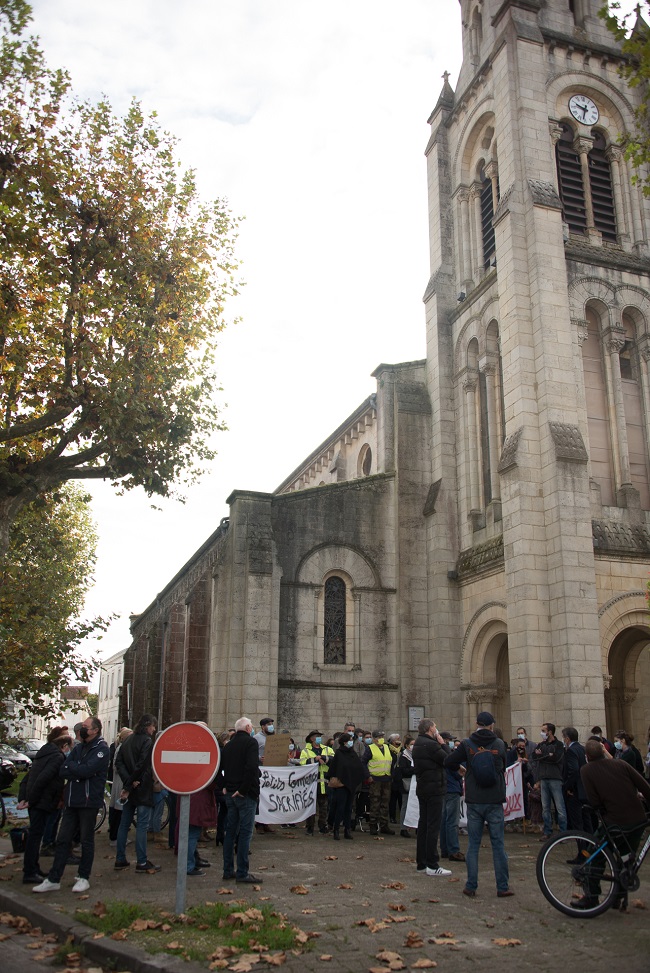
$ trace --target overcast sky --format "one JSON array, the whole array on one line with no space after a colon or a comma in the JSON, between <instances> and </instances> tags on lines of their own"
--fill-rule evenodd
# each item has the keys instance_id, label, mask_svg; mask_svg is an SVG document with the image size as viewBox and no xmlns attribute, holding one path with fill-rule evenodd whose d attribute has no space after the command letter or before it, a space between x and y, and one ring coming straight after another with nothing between
<instances>
[{"instance_id":1,"label":"overcast sky","mask_svg":"<svg viewBox=\"0 0 650 973\"><path fill-rule=\"evenodd\" d=\"M459 0L331 0L326 5L309 0L128 0L33 0L34 24L50 66L68 68L76 95L93 100L106 93L116 111L124 112L133 96L158 114L162 126L179 137L182 163L196 169L203 197L226 196L234 213L245 217L237 247L246 284L242 297L226 309L243 320L221 334L219 368L227 432L217 434L218 456L209 475L189 493L186 505L166 501L158 513L141 491L119 498L107 484L93 485L93 508L100 535L96 583L87 605L88 614L121 614L98 646L103 658L129 645L128 615L141 612L229 512L225 500L233 489L271 491L375 389L370 374L379 363L412 360L425 356L424 310L421 300L429 276L425 148L429 133L427 119L438 98L445 69L455 84L461 58Z\"/></svg>"}]
</instances>

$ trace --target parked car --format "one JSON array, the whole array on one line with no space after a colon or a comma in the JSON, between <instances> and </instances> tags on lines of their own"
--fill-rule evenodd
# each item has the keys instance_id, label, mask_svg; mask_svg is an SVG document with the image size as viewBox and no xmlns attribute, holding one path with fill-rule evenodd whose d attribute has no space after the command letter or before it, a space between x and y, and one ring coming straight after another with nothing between
<instances>
[{"instance_id":1,"label":"parked car","mask_svg":"<svg viewBox=\"0 0 650 973\"><path fill-rule=\"evenodd\" d=\"M0 757L0 791L8 788L11 786L17 775L17 771L14 765L10 760Z\"/></svg>"},{"instance_id":2,"label":"parked car","mask_svg":"<svg viewBox=\"0 0 650 973\"><path fill-rule=\"evenodd\" d=\"M4 758L12 762L16 770L20 772L29 770L32 762L30 757L28 757L25 753L21 753L13 748L5 744L0 744L0 757Z\"/></svg>"},{"instance_id":3,"label":"parked car","mask_svg":"<svg viewBox=\"0 0 650 973\"><path fill-rule=\"evenodd\" d=\"M27 755L31 759L33 759L34 755L41 749L45 742L45 741L34 738L22 741L18 741L15 745L14 749Z\"/></svg>"}]
</instances>

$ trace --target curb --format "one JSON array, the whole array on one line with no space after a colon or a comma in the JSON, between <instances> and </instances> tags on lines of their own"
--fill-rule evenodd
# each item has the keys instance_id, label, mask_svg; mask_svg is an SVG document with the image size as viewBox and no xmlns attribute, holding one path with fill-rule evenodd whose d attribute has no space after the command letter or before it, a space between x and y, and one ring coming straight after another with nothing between
<instances>
[{"instance_id":1,"label":"curb","mask_svg":"<svg viewBox=\"0 0 650 973\"><path fill-rule=\"evenodd\" d=\"M44 932L55 934L65 940L72 935L75 945L83 946L85 956L94 962L107 965L124 973L205 973L206 967L165 954L150 955L139 949L128 944L108 939L93 939L94 931L86 926L44 904L32 902L22 895L4 889L0 891L0 910L26 917L32 925L40 927Z\"/></svg>"}]
</instances>

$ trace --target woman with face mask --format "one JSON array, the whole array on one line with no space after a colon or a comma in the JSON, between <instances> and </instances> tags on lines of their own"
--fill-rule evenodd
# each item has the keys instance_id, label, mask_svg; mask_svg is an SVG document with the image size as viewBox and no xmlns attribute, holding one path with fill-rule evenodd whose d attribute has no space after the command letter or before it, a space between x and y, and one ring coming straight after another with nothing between
<instances>
[{"instance_id":1,"label":"woman with face mask","mask_svg":"<svg viewBox=\"0 0 650 973\"><path fill-rule=\"evenodd\" d=\"M326 785L326 780L328 772L328 765L334 757L334 751L323 744L323 735L321 731L315 730L309 733L306 738L306 744L300 755L300 764L319 764L319 778L317 784L317 809L319 830L321 834L327 833L328 799ZM316 818L316 814L309 816L306 822L306 831L307 835L313 835Z\"/></svg>"},{"instance_id":2,"label":"woman with face mask","mask_svg":"<svg viewBox=\"0 0 650 973\"><path fill-rule=\"evenodd\" d=\"M633 744L634 737L630 734L624 731L619 731L614 738L615 756L619 759L625 760L639 773L643 775L644 769L643 764L643 760L639 751Z\"/></svg>"},{"instance_id":3,"label":"woman with face mask","mask_svg":"<svg viewBox=\"0 0 650 973\"><path fill-rule=\"evenodd\" d=\"M332 760L329 765L329 777L333 816L333 840L339 840L339 832L341 821L344 825L344 838L352 840L352 833L351 815L354 796L360 787L366 775L366 771L360 759L353 749L354 739L350 733L342 733L338 738L338 747Z\"/></svg>"}]
</instances>

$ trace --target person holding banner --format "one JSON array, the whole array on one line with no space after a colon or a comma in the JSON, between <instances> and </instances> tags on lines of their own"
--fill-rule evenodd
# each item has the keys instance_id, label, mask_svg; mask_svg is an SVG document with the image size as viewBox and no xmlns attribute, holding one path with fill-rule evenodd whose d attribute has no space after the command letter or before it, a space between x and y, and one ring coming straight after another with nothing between
<instances>
[{"instance_id":1,"label":"person holding banner","mask_svg":"<svg viewBox=\"0 0 650 973\"><path fill-rule=\"evenodd\" d=\"M341 822L343 823L345 839L352 840L351 827L351 817L353 798L366 776L366 771L359 757L354 750L354 735L344 732L338 737L338 748L329 766L329 777L328 782L331 790L333 817L333 840L339 840L339 831Z\"/></svg>"},{"instance_id":2,"label":"person holding banner","mask_svg":"<svg viewBox=\"0 0 650 973\"><path fill-rule=\"evenodd\" d=\"M328 800L326 788L326 776L328 772L328 765L334 757L334 750L322 744L322 731L315 730L310 732L306 738L306 747L301 751L300 761L301 765L314 764L319 764L319 778L317 790L317 809L319 830L321 834L326 834L328 830L327 820L328 814ZM305 832L309 835L313 835L316 818L316 813L307 819Z\"/></svg>"}]
</instances>

